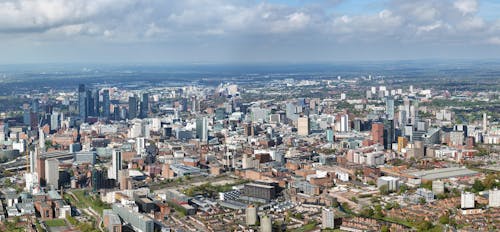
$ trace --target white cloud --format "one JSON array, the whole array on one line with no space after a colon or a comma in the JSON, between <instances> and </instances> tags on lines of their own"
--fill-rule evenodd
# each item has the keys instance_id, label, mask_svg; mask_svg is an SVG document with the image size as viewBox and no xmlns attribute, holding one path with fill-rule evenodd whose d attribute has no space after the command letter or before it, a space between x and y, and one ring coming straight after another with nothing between
<instances>
[{"instance_id":1,"label":"white cloud","mask_svg":"<svg viewBox=\"0 0 500 232\"><path fill-rule=\"evenodd\" d=\"M469 0L421 0L417 1L397 0L380 1L379 5L382 10L357 13L342 12L336 7L341 0L302 1L302 5L278 4L265 0L93 0L0 0L0 37L4 40L9 39L13 41L19 36L31 42L57 43L62 40L71 41L85 41L90 40L97 45L101 41L109 41L132 44L156 42L163 44L188 44L190 48L202 43L204 47L226 46L245 46L249 43L265 47L272 47L278 44L285 46L301 47L343 44L352 44L355 48L360 41L382 46L403 45L410 43L415 46L433 43L445 45L449 42L466 46L472 43L495 44L495 39L500 38L500 20L483 19L479 13L478 1Z\"/></svg>"},{"instance_id":2,"label":"white cloud","mask_svg":"<svg viewBox=\"0 0 500 232\"><path fill-rule=\"evenodd\" d=\"M496 45L500 45L500 37L492 37L490 38L486 41L490 44Z\"/></svg>"},{"instance_id":3,"label":"white cloud","mask_svg":"<svg viewBox=\"0 0 500 232\"><path fill-rule=\"evenodd\" d=\"M458 0L453 3L453 6L457 9L464 15L475 13L477 12L478 8L478 2L475 0Z\"/></svg>"}]
</instances>

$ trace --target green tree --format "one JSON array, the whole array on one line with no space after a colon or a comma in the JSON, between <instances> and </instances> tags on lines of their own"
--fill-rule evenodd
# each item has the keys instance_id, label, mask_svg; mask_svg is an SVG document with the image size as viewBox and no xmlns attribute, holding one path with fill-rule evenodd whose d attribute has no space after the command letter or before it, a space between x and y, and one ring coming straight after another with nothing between
<instances>
[{"instance_id":1,"label":"green tree","mask_svg":"<svg viewBox=\"0 0 500 232\"><path fill-rule=\"evenodd\" d=\"M383 218L384 216L383 212L382 211L382 206L379 204L378 204L374 206L374 215L372 215L376 218Z\"/></svg>"},{"instance_id":2,"label":"green tree","mask_svg":"<svg viewBox=\"0 0 500 232\"><path fill-rule=\"evenodd\" d=\"M439 217L439 223L443 225L450 224L450 219L448 215L441 215L443 216Z\"/></svg>"},{"instance_id":3,"label":"green tree","mask_svg":"<svg viewBox=\"0 0 500 232\"><path fill-rule=\"evenodd\" d=\"M423 220L425 221L422 221L416 225L417 230L420 231L429 231L433 226L434 225L430 222L428 221Z\"/></svg>"},{"instance_id":4,"label":"green tree","mask_svg":"<svg viewBox=\"0 0 500 232\"><path fill-rule=\"evenodd\" d=\"M379 189L380 193L383 195L387 195L389 194L389 190L388 185L382 185Z\"/></svg>"},{"instance_id":5,"label":"green tree","mask_svg":"<svg viewBox=\"0 0 500 232\"><path fill-rule=\"evenodd\" d=\"M367 206L363 207L363 208L360 213L360 216L367 218L372 218L374 215L374 211L371 207Z\"/></svg>"},{"instance_id":6,"label":"green tree","mask_svg":"<svg viewBox=\"0 0 500 232\"><path fill-rule=\"evenodd\" d=\"M484 188L487 189L492 189L496 187L500 187L500 181L497 181L500 179L500 175L496 176L498 175L492 174L488 174L485 178L483 182Z\"/></svg>"},{"instance_id":7,"label":"green tree","mask_svg":"<svg viewBox=\"0 0 500 232\"><path fill-rule=\"evenodd\" d=\"M408 186L405 184L401 184L399 188L398 193L404 193L408 190Z\"/></svg>"},{"instance_id":8,"label":"green tree","mask_svg":"<svg viewBox=\"0 0 500 232\"><path fill-rule=\"evenodd\" d=\"M390 232L389 227L386 225L384 225L382 226L380 231L383 232Z\"/></svg>"},{"instance_id":9,"label":"green tree","mask_svg":"<svg viewBox=\"0 0 500 232\"><path fill-rule=\"evenodd\" d=\"M474 182L474 184L472 186L473 191L475 192L479 192L484 190L485 188L482 182L478 179L477 178Z\"/></svg>"}]
</instances>

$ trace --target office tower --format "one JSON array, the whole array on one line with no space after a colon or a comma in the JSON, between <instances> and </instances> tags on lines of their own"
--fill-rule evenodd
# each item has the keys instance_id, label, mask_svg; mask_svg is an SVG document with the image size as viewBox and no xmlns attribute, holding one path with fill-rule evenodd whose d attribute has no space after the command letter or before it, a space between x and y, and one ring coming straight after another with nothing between
<instances>
[{"instance_id":1,"label":"office tower","mask_svg":"<svg viewBox=\"0 0 500 232\"><path fill-rule=\"evenodd\" d=\"M53 112L50 119L50 129L53 130L57 130L61 127L59 127L60 123L59 116L59 112Z\"/></svg>"},{"instance_id":2,"label":"office tower","mask_svg":"<svg viewBox=\"0 0 500 232\"><path fill-rule=\"evenodd\" d=\"M37 155L37 150L33 151L30 151L29 154L29 160L30 168L29 166L30 173L32 173L36 172L36 163L37 157L38 153Z\"/></svg>"},{"instance_id":3,"label":"office tower","mask_svg":"<svg viewBox=\"0 0 500 232\"><path fill-rule=\"evenodd\" d=\"M127 169L122 169L124 170L120 170L119 179L120 190L125 190L130 188L133 186L129 186L129 179L130 181L129 174L129 170Z\"/></svg>"},{"instance_id":4,"label":"office tower","mask_svg":"<svg viewBox=\"0 0 500 232\"><path fill-rule=\"evenodd\" d=\"M35 98L36 99L33 99L31 106L31 111L35 113L38 113L39 111L39 99Z\"/></svg>"},{"instance_id":5,"label":"office tower","mask_svg":"<svg viewBox=\"0 0 500 232\"><path fill-rule=\"evenodd\" d=\"M23 124L27 126L30 126L31 124L31 113L30 109L25 109L23 113Z\"/></svg>"},{"instance_id":6,"label":"office tower","mask_svg":"<svg viewBox=\"0 0 500 232\"><path fill-rule=\"evenodd\" d=\"M39 156L38 154L36 166L36 170L39 180L40 185L44 186L46 182L45 173L45 157Z\"/></svg>"},{"instance_id":7,"label":"office tower","mask_svg":"<svg viewBox=\"0 0 500 232\"><path fill-rule=\"evenodd\" d=\"M58 189L59 187L58 183L59 181L59 162L56 158L53 158L45 160L45 171L46 185L55 188L53 189Z\"/></svg>"},{"instance_id":8,"label":"office tower","mask_svg":"<svg viewBox=\"0 0 500 232\"><path fill-rule=\"evenodd\" d=\"M38 132L39 140L39 148L43 151L45 148L45 135L42 128L39 128Z\"/></svg>"},{"instance_id":9,"label":"office tower","mask_svg":"<svg viewBox=\"0 0 500 232\"><path fill-rule=\"evenodd\" d=\"M297 108L295 104L291 103L287 103L286 106L285 112L286 116L287 119L292 120L296 120L298 117L297 112Z\"/></svg>"},{"instance_id":10,"label":"office tower","mask_svg":"<svg viewBox=\"0 0 500 232\"><path fill-rule=\"evenodd\" d=\"M136 140L136 149L137 155L140 155L144 153L145 151L145 138L143 137L137 137Z\"/></svg>"},{"instance_id":11,"label":"office tower","mask_svg":"<svg viewBox=\"0 0 500 232\"><path fill-rule=\"evenodd\" d=\"M347 114L343 114L342 116L341 114L340 123L340 131L342 132L346 132L350 131L349 115Z\"/></svg>"},{"instance_id":12,"label":"office tower","mask_svg":"<svg viewBox=\"0 0 500 232\"><path fill-rule=\"evenodd\" d=\"M322 211L322 229L333 229L334 227L334 209L332 208L323 208Z\"/></svg>"},{"instance_id":13,"label":"office tower","mask_svg":"<svg viewBox=\"0 0 500 232\"><path fill-rule=\"evenodd\" d=\"M108 171L108 178L111 179L118 180L118 173L121 169L122 171L122 154L120 150L113 150L112 157L112 164L109 170Z\"/></svg>"},{"instance_id":14,"label":"office tower","mask_svg":"<svg viewBox=\"0 0 500 232\"><path fill-rule=\"evenodd\" d=\"M89 89L87 89L86 92L87 111L87 116L96 116L94 100L93 96L93 92Z\"/></svg>"},{"instance_id":15,"label":"office tower","mask_svg":"<svg viewBox=\"0 0 500 232\"><path fill-rule=\"evenodd\" d=\"M91 170L91 180L90 184L94 192L95 191L96 191L104 187L104 180L105 178L104 173L102 170L95 168Z\"/></svg>"},{"instance_id":16,"label":"office tower","mask_svg":"<svg viewBox=\"0 0 500 232\"><path fill-rule=\"evenodd\" d=\"M401 152L404 147L405 149L408 144L408 139L406 137L400 136L398 138L398 152Z\"/></svg>"},{"instance_id":17,"label":"office tower","mask_svg":"<svg viewBox=\"0 0 500 232\"><path fill-rule=\"evenodd\" d=\"M385 120L384 123L384 130L383 134L384 140L384 148L387 149L392 149L392 144L394 141L394 125L393 120Z\"/></svg>"},{"instance_id":18,"label":"office tower","mask_svg":"<svg viewBox=\"0 0 500 232\"><path fill-rule=\"evenodd\" d=\"M109 89L105 89L103 92L102 99L103 97L102 106L102 113L103 117L109 118L110 116L110 98Z\"/></svg>"},{"instance_id":19,"label":"office tower","mask_svg":"<svg viewBox=\"0 0 500 232\"><path fill-rule=\"evenodd\" d=\"M147 93L143 93L141 98L140 107L140 118L146 118L148 117L149 107L149 94Z\"/></svg>"},{"instance_id":20,"label":"office tower","mask_svg":"<svg viewBox=\"0 0 500 232\"><path fill-rule=\"evenodd\" d=\"M101 116L100 111L101 106L100 101L100 97L99 90L97 89L92 92L93 110L93 116L97 116L95 117Z\"/></svg>"},{"instance_id":21,"label":"office tower","mask_svg":"<svg viewBox=\"0 0 500 232\"><path fill-rule=\"evenodd\" d=\"M384 124L380 123L381 122L377 122L372 124L372 131L371 129L372 140L376 143L380 144L384 144L384 138L383 140L384 130Z\"/></svg>"},{"instance_id":22,"label":"office tower","mask_svg":"<svg viewBox=\"0 0 500 232\"><path fill-rule=\"evenodd\" d=\"M205 142L209 141L208 140L208 120L206 117L196 118L196 138L200 139L200 141Z\"/></svg>"},{"instance_id":23,"label":"office tower","mask_svg":"<svg viewBox=\"0 0 500 232\"><path fill-rule=\"evenodd\" d=\"M392 97L388 97L384 100L386 100L386 111L387 119L389 120L393 120L394 118L395 109L394 108L394 99Z\"/></svg>"},{"instance_id":24,"label":"office tower","mask_svg":"<svg viewBox=\"0 0 500 232\"><path fill-rule=\"evenodd\" d=\"M248 226L255 225L257 221L257 208L255 206L251 205L249 205L246 209L245 214L246 212L246 223Z\"/></svg>"},{"instance_id":25,"label":"office tower","mask_svg":"<svg viewBox=\"0 0 500 232\"><path fill-rule=\"evenodd\" d=\"M309 127L310 127L309 122L309 118L305 116L303 117L299 117L297 120L297 124L298 128L297 133L298 131L298 135L305 136L309 135L310 130Z\"/></svg>"},{"instance_id":26,"label":"office tower","mask_svg":"<svg viewBox=\"0 0 500 232\"><path fill-rule=\"evenodd\" d=\"M470 209L475 207L475 195L474 193L466 192L462 192L461 195L461 208L464 209Z\"/></svg>"},{"instance_id":27,"label":"office tower","mask_svg":"<svg viewBox=\"0 0 500 232\"><path fill-rule=\"evenodd\" d=\"M129 110L128 115L129 115L128 119L132 119L137 118L138 104L137 98L134 96L130 96L129 99L128 106L129 104Z\"/></svg>"},{"instance_id":28,"label":"office tower","mask_svg":"<svg viewBox=\"0 0 500 232\"><path fill-rule=\"evenodd\" d=\"M329 143L333 143L334 141L334 131L330 128L329 127L326 131L326 136L327 140Z\"/></svg>"},{"instance_id":29,"label":"office tower","mask_svg":"<svg viewBox=\"0 0 500 232\"><path fill-rule=\"evenodd\" d=\"M488 128L488 123L487 114L485 113L483 113L483 132L486 132Z\"/></svg>"},{"instance_id":30,"label":"office tower","mask_svg":"<svg viewBox=\"0 0 500 232\"><path fill-rule=\"evenodd\" d=\"M271 217L267 215L263 215L261 218L261 232L272 232L272 222Z\"/></svg>"},{"instance_id":31,"label":"office tower","mask_svg":"<svg viewBox=\"0 0 500 232\"><path fill-rule=\"evenodd\" d=\"M405 109L405 107L404 105L400 105L399 107L398 118L398 124L399 128L403 128L407 123L407 117L408 113Z\"/></svg>"},{"instance_id":32,"label":"office tower","mask_svg":"<svg viewBox=\"0 0 500 232\"><path fill-rule=\"evenodd\" d=\"M87 97L87 93L85 89L85 85L84 84L80 84L78 90L78 105L79 115L81 119L85 121L87 119L88 113L88 108Z\"/></svg>"}]
</instances>

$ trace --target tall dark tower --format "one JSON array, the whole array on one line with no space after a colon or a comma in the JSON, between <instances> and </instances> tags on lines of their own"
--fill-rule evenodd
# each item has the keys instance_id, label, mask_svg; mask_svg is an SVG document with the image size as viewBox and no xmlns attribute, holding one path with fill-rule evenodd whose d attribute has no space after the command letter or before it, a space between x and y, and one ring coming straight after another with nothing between
<instances>
[{"instance_id":1,"label":"tall dark tower","mask_svg":"<svg viewBox=\"0 0 500 232\"><path fill-rule=\"evenodd\" d=\"M110 99L109 90L107 89L106 88L103 92L103 116L107 118L111 117L110 116Z\"/></svg>"},{"instance_id":2,"label":"tall dark tower","mask_svg":"<svg viewBox=\"0 0 500 232\"><path fill-rule=\"evenodd\" d=\"M94 116L100 116L100 106L101 108L100 99L99 91L98 89L93 92L93 99L92 97L93 102L93 106Z\"/></svg>"},{"instance_id":3,"label":"tall dark tower","mask_svg":"<svg viewBox=\"0 0 500 232\"><path fill-rule=\"evenodd\" d=\"M87 111L87 116L96 116L95 114L95 110L94 103L93 94L91 90L87 88L86 93Z\"/></svg>"},{"instance_id":4,"label":"tall dark tower","mask_svg":"<svg viewBox=\"0 0 500 232\"><path fill-rule=\"evenodd\" d=\"M140 107L140 118L147 118L149 110L149 94L147 93L143 93L142 95Z\"/></svg>"},{"instance_id":5,"label":"tall dark tower","mask_svg":"<svg viewBox=\"0 0 500 232\"><path fill-rule=\"evenodd\" d=\"M383 136L384 138L384 149L392 149L392 144L395 140L394 135L394 124L393 120L384 120L383 128L384 128Z\"/></svg>"},{"instance_id":6,"label":"tall dark tower","mask_svg":"<svg viewBox=\"0 0 500 232\"><path fill-rule=\"evenodd\" d=\"M129 101L128 103L129 107L128 118L131 119L137 118L138 104L137 98L134 96L130 97L129 96Z\"/></svg>"},{"instance_id":7,"label":"tall dark tower","mask_svg":"<svg viewBox=\"0 0 500 232\"><path fill-rule=\"evenodd\" d=\"M79 115L82 120L86 121L88 114L88 110L87 93L85 90L85 86L84 84L80 84L78 90L78 105Z\"/></svg>"}]
</instances>

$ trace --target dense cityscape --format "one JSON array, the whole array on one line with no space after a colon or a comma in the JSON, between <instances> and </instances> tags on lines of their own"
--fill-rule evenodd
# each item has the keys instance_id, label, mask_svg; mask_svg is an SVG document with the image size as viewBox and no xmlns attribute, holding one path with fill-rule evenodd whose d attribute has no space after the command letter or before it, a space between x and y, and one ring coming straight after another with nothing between
<instances>
[{"instance_id":1,"label":"dense cityscape","mask_svg":"<svg viewBox=\"0 0 500 232\"><path fill-rule=\"evenodd\" d=\"M41 78L37 87L26 90L25 83L37 83L10 73L12 82L4 81L5 95L1 96L0 129L1 181L0 230L8 231L322 231L497 231L500 227L500 146L500 97L498 79L479 77L448 77L443 72L436 77L371 74L355 70L314 73L307 71L229 74L225 77L204 77L210 74L200 72L200 78L165 78L159 85L157 77L146 77L139 83L124 76L108 79L70 78L64 83ZM133 71L131 75L147 75Z\"/></svg>"},{"instance_id":2,"label":"dense cityscape","mask_svg":"<svg viewBox=\"0 0 500 232\"><path fill-rule=\"evenodd\" d=\"M500 0L0 0L0 232L500 232Z\"/></svg>"}]
</instances>

